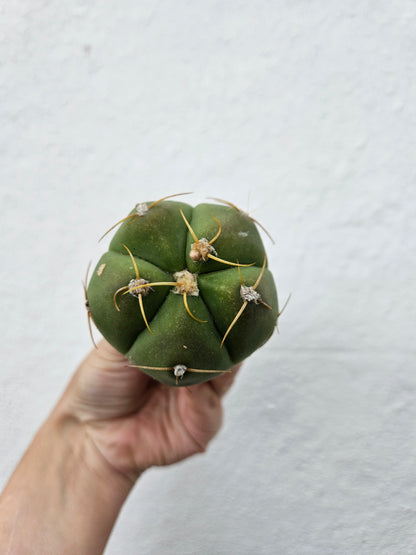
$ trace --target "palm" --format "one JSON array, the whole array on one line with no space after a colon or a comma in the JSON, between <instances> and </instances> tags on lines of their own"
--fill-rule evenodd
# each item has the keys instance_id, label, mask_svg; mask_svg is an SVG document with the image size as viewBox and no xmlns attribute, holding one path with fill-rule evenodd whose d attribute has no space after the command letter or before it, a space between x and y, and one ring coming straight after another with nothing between
<instances>
[{"instance_id":1,"label":"palm","mask_svg":"<svg viewBox=\"0 0 416 555\"><path fill-rule=\"evenodd\" d=\"M171 464L195 453L203 451L220 428L222 417L221 397L231 384L235 373L227 374L208 382L187 388L174 388L158 383L135 368L127 366L127 359L103 340L97 350L93 351L81 365L73 381L75 413L84 421L88 433L105 458L117 469L128 474L139 473L150 466Z\"/></svg>"}]
</instances>

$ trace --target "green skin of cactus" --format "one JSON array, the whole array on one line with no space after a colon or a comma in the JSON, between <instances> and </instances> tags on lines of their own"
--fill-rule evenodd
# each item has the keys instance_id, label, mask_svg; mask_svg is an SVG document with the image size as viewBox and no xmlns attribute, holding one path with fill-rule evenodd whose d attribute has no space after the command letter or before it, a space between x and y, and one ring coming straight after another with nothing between
<instances>
[{"instance_id":1,"label":"green skin of cactus","mask_svg":"<svg viewBox=\"0 0 416 555\"><path fill-rule=\"evenodd\" d=\"M150 208L144 215L127 219L117 230L106 253L99 260L88 285L87 296L92 318L96 326L109 343L126 356L132 365L157 367L165 370L140 369L155 379L171 386L188 386L214 378L244 359L266 342L274 331L279 313L277 294L272 274L266 267L256 291L269 308L258 302L250 301L221 346L222 339L244 302L241 296L241 280L238 268L211 259L195 262L189 255L194 240L180 212L181 208L198 239L205 238L209 241L218 233L218 218L223 230L213 245L219 258L235 263L255 265L248 267L239 267L244 286L253 286L260 275L264 260L265 252L262 240L255 225L248 215L228 206L207 203L192 207L182 202L164 201ZM145 314L152 333L148 329L141 313L138 297L124 291L117 295L118 312L114 302L115 292L136 278L135 268L125 245L134 257L141 278L150 283L175 281L173 274L186 269L197 276L198 296L187 295L189 310L197 318L206 322L195 321L186 311L182 294L174 293L175 287L167 285L155 286L142 298ZM173 369L177 365L184 365L191 370L178 379ZM191 369L215 371L207 373L195 372Z\"/></svg>"}]
</instances>

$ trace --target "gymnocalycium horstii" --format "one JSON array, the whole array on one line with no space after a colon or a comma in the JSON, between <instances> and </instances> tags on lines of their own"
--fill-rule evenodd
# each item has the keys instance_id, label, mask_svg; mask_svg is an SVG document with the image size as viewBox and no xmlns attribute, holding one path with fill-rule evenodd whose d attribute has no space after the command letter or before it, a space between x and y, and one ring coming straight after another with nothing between
<instances>
[{"instance_id":1,"label":"gymnocalycium horstii","mask_svg":"<svg viewBox=\"0 0 416 555\"><path fill-rule=\"evenodd\" d=\"M85 292L89 324L91 319L109 343L126 356L130 363L161 382L173 386L187 386L208 380L230 370L236 363L244 359L266 342L276 327L279 314L278 299L273 277L267 267L266 253L254 219L231 203L215 199L217 203L204 203L193 207L183 202L169 200L174 194L157 201L137 204L130 214L111 227L104 235L119 226L109 245L109 249L98 262Z\"/></svg>"}]
</instances>

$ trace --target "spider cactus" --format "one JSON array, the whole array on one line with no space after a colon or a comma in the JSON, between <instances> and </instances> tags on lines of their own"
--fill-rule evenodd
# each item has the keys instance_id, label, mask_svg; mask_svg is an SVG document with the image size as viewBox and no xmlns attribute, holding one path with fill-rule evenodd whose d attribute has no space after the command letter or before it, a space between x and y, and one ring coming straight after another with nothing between
<instances>
[{"instance_id":1,"label":"spider cactus","mask_svg":"<svg viewBox=\"0 0 416 555\"><path fill-rule=\"evenodd\" d=\"M128 216L113 226L109 231L120 225L111 241L108 251L99 260L86 290L86 304L89 316L104 337L134 365L160 382L173 386L187 386L208 380L230 370L232 366L241 361L266 342L275 329L279 314L277 294L273 278L267 267L267 261L263 243L253 219L230 203L214 204L203 203L193 207L185 203L165 199L158 201L138 204Z\"/></svg>"}]
</instances>

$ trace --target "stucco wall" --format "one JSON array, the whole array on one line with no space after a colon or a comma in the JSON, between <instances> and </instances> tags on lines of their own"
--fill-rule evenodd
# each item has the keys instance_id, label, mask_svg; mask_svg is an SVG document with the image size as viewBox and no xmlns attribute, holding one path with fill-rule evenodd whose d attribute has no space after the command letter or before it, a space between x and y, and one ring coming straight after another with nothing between
<instances>
[{"instance_id":1,"label":"stucco wall","mask_svg":"<svg viewBox=\"0 0 416 555\"><path fill-rule=\"evenodd\" d=\"M139 202L182 191L195 190L194 204L211 195L226 198L246 209L261 221L276 239L275 247L264 237L282 301L293 292L277 334L247 362L226 402L226 422L206 454L170 468L150 470L139 482L123 510L109 544L107 555L159 554L390 554L416 552L416 472L415 275L416 6L414 2L196 1L92 1L22 0L0 3L0 115L1 265L0 480L3 485L33 434L52 407L79 361L90 348L81 283L89 259L97 260L105 245L97 245L98 236Z\"/></svg>"}]
</instances>

